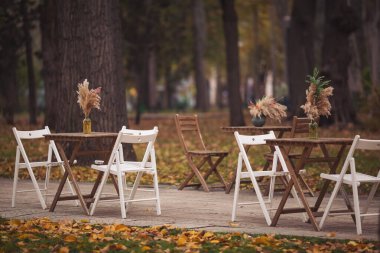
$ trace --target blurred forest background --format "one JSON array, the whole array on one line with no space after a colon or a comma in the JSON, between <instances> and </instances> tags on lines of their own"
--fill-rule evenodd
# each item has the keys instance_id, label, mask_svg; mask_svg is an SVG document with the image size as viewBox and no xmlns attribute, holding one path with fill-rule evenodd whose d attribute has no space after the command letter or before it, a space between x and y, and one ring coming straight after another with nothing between
<instances>
[{"instance_id":1,"label":"blurred forest background","mask_svg":"<svg viewBox=\"0 0 380 253\"><path fill-rule=\"evenodd\" d=\"M372 128L379 128L380 122L380 0L136 0L0 0L0 108L3 122L14 124L15 115L27 113L30 124L36 124L38 115L44 115L45 124L57 131L80 131L82 115L76 101L77 84L87 78L92 88L102 86L102 109L91 114L95 130L118 131L122 125L128 125L127 115L132 114L137 124L143 112L168 112L190 110L202 112L224 110L229 112L229 125L245 125L243 114L249 101L258 99L265 95L272 95L288 106L288 115L303 115L300 106L305 103L306 77L316 67L330 80L334 89L332 116L327 123L334 123L344 126L349 123L363 123Z\"/></svg>"}]
</instances>

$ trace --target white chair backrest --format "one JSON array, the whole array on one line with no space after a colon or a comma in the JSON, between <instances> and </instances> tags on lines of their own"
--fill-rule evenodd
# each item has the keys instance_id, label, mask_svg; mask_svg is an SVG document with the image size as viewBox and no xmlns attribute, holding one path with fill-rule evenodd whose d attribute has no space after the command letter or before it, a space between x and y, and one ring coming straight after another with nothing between
<instances>
[{"instance_id":1,"label":"white chair backrest","mask_svg":"<svg viewBox=\"0 0 380 253\"><path fill-rule=\"evenodd\" d=\"M25 131L17 130L16 127L13 127L12 129L14 134L16 138L16 140L25 139L33 139L44 138L44 135L49 134L51 133L48 127L46 125L44 129L37 130Z\"/></svg>"},{"instance_id":2,"label":"white chair backrest","mask_svg":"<svg viewBox=\"0 0 380 253\"><path fill-rule=\"evenodd\" d=\"M367 150L380 150L380 140L376 140L360 139L360 137L358 134L356 138L354 139L359 138L356 144L356 149Z\"/></svg>"},{"instance_id":3,"label":"white chair backrest","mask_svg":"<svg viewBox=\"0 0 380 253\"><path fill-rule=\"evenodd\" d=\"M240 135L236 130L234 133L236 139L239 146L240 148L240 145L261 145L266 144L266 140L270 139L274 139L276 138L272 130L270 133L262 135L253 135L255 136L249 135Z\"/></svg>"},{"instance_id":4,"label":"white chair backrest","mask_svg":"<svg viewBox=\"0 0 380 253\"><path fill-rule=\"evenodd\" d=\"M147 144L147 145L142 162L143 167L148 160L149 156L154 155L154 143L156 139L158 133L158 129L156 126L151 130L137 130L127 129L124 125L119 133L114 145L112 153L108 164L115 162L123 162L124 158L123 157L122 144Z\"/></svg>"}]
</instances>

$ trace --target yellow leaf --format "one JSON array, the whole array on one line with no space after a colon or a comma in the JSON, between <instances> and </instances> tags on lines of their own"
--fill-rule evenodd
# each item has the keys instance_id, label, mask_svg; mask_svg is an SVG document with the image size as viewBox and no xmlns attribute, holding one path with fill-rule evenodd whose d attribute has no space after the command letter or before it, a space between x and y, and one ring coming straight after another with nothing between
<instances>
[{"instance_id":1,"label":"yellow leaf","mask_svg":"<svg viewBox=\"0 0 380 253\"><path fill-rule=\"evenodd\" d=\"M182 246L186 245L187 241L187 237L183 235L182 235L178 238L177 242L177 246Z\"/></svg>"},{"instance_id":2,"label":"yellow leaf","mask_svg":"<svg viewBox=\"0 0 380 253\"><path fill-rule=\"evenodd\" d=\"M115 245L115 249L120 250L126 250L127 248L125 245L121 244L115 244L114 247Z\"/></svg>"},{"instance_id":3,"label":"yellow leaf","mask_svg":"<svg viewBox=\"0 0 380 253\"><path fill-rule=\"evenodd\" d=\"M83 223L89 223L89 220L87 219L81 219L80 222Z\"/></svg>"},{"instance_id":4,"label":"yellow leaf","mask_svg":"<svg viewBox=\"0 0 380 253\"><path fill-rule=\"evenodd\" d=\"M130 231L130 228L127 226L123 224L118 224L115 226L115 230L120 232L129 231Z\"/></svg>"},{"instance_id":5,"label":"yellow leaf","mask_svg":"<svg viewBox=\"0 0 380 253\"><path fill-rule=\"evenodd\" d=\"M69 253L70 252L69 248L65 246L66 247L61 247L58 252L61 253Z\"/></svg>"},{"instance_id":6,"label":"yellow leaf","mask_svg":"<svg viewBox=\"0 0 380 253\"><path fill-rule=\"evenodd\" d=\"M328 234L327 232L327 237L336 237L336 232L329 232Z\"/></svg>"},{"instance_id":7,"label":"yellow leaf","mask_svg":"<svg viewBox=\"0 0 380 253\"><path fill-rule=\"evenodd\" d=\"M147 251L151 249L149 246L143 246L142 249L142 251Z\"/></svg>"},{"instance_id":8,"label":"yellow leaf","mask_svg":"<svg viewBox=\"0 0 380 253\"><path fill-rule=\"evenodd\" d=\"M16 227L21 225L21 221L17 219L13 219L15 220L11 220L9 221L10 225Z\"/></svg>"},{"instance_id":9,"label":"yellow leaf","mask_svg":"<svg viewBox=\"0 0 380 253\"><path fill-rule=\"evenodd\" d=\"M213 237L214 235L214 233L212 232L206 232L203 237L206 238Z\"/></svg>"},{"instance_id":10,"label":"yellow leaf","mask_svg":"<svg viewBox=\"0 0 380 253\"><path fill-rule=\"evenodd\" d=\"M219 242L219 240L211 240L210 243L214 244L218 244Z\"/></svg>"},{"instance_id":11,"label":"yellow leaf","mask_svg":"<svg viewBox=\"0 0 380 253\"><path fill-rule=\"evenodd\" d=\"M111 241L115 239L112 237L104 237L103 240L106 241Z\"/></svg>"},{"instance_id":12,"label":"yellow leaf","mask_svg":"<svg viewBox=\"0 0 380 253\"><path fill-rule=\"evenodd\" d=\"M22 234L17 237L22 240L27 239L34 239L37 237L35 235L26 233L27 234Z\"/></svg>"},{"instance_id":13,"label":"yellow leaf","mask_svg":"<svg viewBox=\"0 0 380 253\"><path fill-rule=\"evenodd\" d=\"M77 240L76 236L72 235L67 235L64 239L65 242L76 242Z\"/></svg>"},{"instance_id":14,"label":"yellow leaf","mask_svg":"<svg viewBox=\"0 0 380 253\"><path fill-rule=\"evenodd\" d=\"M349 241L348 244L349 245L356 247L358 244L357 242L353 241Z\"/></svg>"},{"instance_id":15,"label":"yellow leaf","mask_svg":"<svg viewBox=\"0 0 380 253\"><path fill-rule=\"evenodd\" d=\"M270 245L270 244L269 240L267 236L261 236L257 237L252 240L254 244L258 244L259 245L263 244L266 245Z\"/></svg>"},{"instance_id":16,"label":"yellow leaf","mask_svg":"<svg viewBox=\"0 0 380 253\"><path fill-rule=\"evenodd\" d=\"M241 225L239 223L231 222L229 222L229 226L232 227L238 227Z\"/></svg>"}]
</instances>

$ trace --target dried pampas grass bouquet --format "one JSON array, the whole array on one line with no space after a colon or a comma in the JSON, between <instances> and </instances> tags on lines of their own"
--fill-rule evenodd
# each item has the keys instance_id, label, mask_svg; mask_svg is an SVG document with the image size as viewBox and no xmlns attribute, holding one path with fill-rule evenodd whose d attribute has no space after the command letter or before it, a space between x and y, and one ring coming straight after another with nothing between
<instances>
[{"instance_id":1,"label":"dried pampas grass bouquet","mask_svg":"<svg viewBox=\"0 0 380 253\"><path fill-rule=\"evenodd\" d=\"M95 89L89 89L89 83L86 78L83 82L78 84L78 92L77 90L78 97L78 101L77 101L85 116L85 118L88 118L90 113L93 108L99 109L100 111L100 106L101 96L100 98L101 87L99 87Z\"/></svg>"}]
</instances>

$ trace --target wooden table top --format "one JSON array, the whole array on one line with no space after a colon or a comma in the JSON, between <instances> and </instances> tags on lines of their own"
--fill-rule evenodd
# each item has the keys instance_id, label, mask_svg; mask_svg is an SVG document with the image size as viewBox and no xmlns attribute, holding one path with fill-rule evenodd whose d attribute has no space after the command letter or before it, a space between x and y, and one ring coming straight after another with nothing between
<instances>
[{"instance_id":1,"label":"wooden table top","mask_svg":"<svg viewBox=\"0 0 380 253\"><path fill-rule=\"evenodd\" d=\"M270 145L291 146L317 146L321 144L344 145L348 145L352 144L353 140L354 139L348 138L319 138L315 139L307 138L282 138L280 139L276 139L266 140L266 143Z\"/></svg>"},{"instance_id":2,"label":"wooden table top","mask_svg":"<svg viewBox=\"0 0 380 253\"><path fill-rule=\"evenodd\" d=\"M75 141L84 139L99 138L116 138L118 134L119 133L103 132L93 132L90 134L86 134L79 132L75 132L77 133L55 133L44 135L46 139L51 140L58 140L71 141Z\"/></svg>"},{"instance_id":3,"label":"wooden table top","mask_svg":"<svg viewBox=\"0 0 380 253\"><path fill-rule=\"evenodd\" d=\"M292 127L293 126L287 125L265 125L261 127L251 126L225 126L221 127L221 130L225 132L235 132L233 131L246 132L265 131L291 131Z\"/></svg>"}]
</instances>

